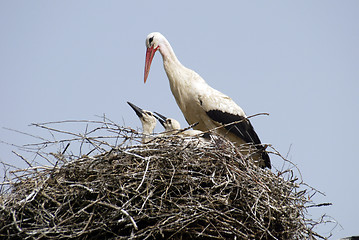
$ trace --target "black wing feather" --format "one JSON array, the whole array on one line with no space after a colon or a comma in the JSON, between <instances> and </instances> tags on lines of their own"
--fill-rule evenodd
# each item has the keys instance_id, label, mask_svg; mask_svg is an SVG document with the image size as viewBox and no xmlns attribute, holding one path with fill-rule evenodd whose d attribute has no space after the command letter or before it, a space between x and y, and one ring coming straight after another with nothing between
<instances>
[{"instance_id":1,"label":"black wing feather","mask_svg":"<svg viewBox=\"0 0 359 240\"><path fill-rule=\"evenodd\" d=\"M233 124L225 126L226 129L243 139L245 142L250 143L257 144L261 144L261 142L253 127L248 119L242 116L232 114L223 112L219 110L211 110L207 112L207 115L213 120L224 125L229 124L234 122L238 122Z\"/></svg>"},{"instance_id":2,"label":"black wing feather","mask_svg":"<svg viewBox=\"0 0 359 240\"><path fill-rule=\"evenodd\" d=\"M228 131L236 135L242 139L247 143L255 144L258 150L262 151L262 158L264 161L266 167L271 168L270 159L268 155L265 150L265 147L262 145L260 140L248 118L241 116L228 113L224 112L220 110L211 110L206 112L209 117L213 120L224 125L228 124L233 123L233 124L225 126Z\"/></svg>"}]
</instances>

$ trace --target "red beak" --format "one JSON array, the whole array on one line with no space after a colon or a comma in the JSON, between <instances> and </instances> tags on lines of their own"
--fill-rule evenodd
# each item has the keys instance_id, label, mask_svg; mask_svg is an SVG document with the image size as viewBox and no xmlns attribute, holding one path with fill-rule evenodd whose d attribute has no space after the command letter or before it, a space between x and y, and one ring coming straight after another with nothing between
<instances>
[{"instance_id":1,"label":"red beak","mask_svg":"<svg viewBox=\"0 0 359 240\"><path fill-rule=\"evenodd\" d=\"M149 48L147 48L146 54L145 67L144 78L144 82L145 84L149 73L149 72L152 61L156 51L158 50L158 46L157 48L154 48L153 46Z\"/></svg>"}]
</instances>

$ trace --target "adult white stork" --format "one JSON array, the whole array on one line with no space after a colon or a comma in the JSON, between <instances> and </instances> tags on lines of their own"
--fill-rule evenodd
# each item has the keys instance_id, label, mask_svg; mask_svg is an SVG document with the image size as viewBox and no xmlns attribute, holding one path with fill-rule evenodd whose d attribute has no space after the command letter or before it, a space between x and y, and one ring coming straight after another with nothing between
<instances>
[{"instance_id":1,"label":"adult white stork","mask_svg":"<svg viewBox=\"0 0 359 240\"><path fill-rule=\"evenodd\" d=\"M145 110L144 110L133 104L129 102L127 102L135 112L136 114L139 118L142 124L143 132L142 143L146 143L152 139L151 136L155 128L157 120L156 119L156 118L152 112Z\"/></svg>"},{"instance_id":2,"label":"adult white stork","mask_svg":"<svg viewBox=\"0 0 359 240\"><path fill-rule=\"evenodd\" d=\"M193 128L204 131L216 128L216 132L222 135L232 141L238 146L242 144L248 144L255 147L255 151L251 150L250 153L257 159L259 159L259 166L271 168L270 159L252 125L242 109L228 96L211 87L194 71L183 66L177 58L168 40L161 34L157 32L153 32L148 35L146 39L146 48L147 46L144 76L144 82L146 83L152 61L156 51L160 51L163 59L163 65L169 81L172 93L187 122L190 124L199 123ZM249 152L242 147L240 147L241 151Z\"/></svg>"}]
</instances>

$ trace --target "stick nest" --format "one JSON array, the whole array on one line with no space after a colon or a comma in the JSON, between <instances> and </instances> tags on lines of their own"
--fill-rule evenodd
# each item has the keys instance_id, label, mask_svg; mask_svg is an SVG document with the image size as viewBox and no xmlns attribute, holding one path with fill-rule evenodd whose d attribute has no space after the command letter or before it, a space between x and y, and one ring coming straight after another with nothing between
<instances>
[{"instance_id":1,"label":"stick nest","mask_svg":"<svg viewBox=\"0 0 359 240\"><path fill-rule=\"evenodd\" d=\"M80 142L80 149L85 143L93 147L89 154L75 155L66 148L57 153L36 152L54 164L47 166L30 166L26 169L12 171L13 178L7 177L2 186L0 200L0 239L174 239L311 239L315 237L323 238L312 230L317 223L306 218L306 208L310 202L308 190L293 174L292 170L273 172L267 169L261 169L247 159L228 141L218 138L207 144L199 144L197 139L185 138L177 136L163 137L158 136L146 144L139 144L142 135L133 129L118 126L114 124L94 122L102 126L84 134L77 134L51 128L44 124L36 125L52 132L69 134L73 137L68 140L43 142L37 146L42 146L60 142L64 146L68 143ZM103 136L89 136L100 129L114 134L109 139L115 139L115 144L107 142Z\"/></svg>"}]
</instances>

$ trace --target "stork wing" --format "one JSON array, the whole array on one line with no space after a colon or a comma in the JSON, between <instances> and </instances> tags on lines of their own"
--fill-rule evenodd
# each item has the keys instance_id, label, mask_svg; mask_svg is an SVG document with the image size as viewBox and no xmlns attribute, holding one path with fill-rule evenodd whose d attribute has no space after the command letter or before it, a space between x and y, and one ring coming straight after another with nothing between
<instances>
[{"instance_id":1,"label":"stork wing","mask_svg":"<svg viewBox=\"0 0 359 240\"><path fill-rule=\"evenodd\" d=\"M249 120L247 118L242 108L237 105L231 98L220 92L214 89L210 89L208 94L204 94L199 96L199 103L210 119L220 124L224 125L227 130L241 138L246 143L261 144L261 142Z\"/></svg>"},{"instance_id":2,"label":"stork wing","mask_svg":"<svg viewBox=\"0 0 359 240\"><path fill-rule=\"evenodd\" d=\"M249 120L244 116L236 115L218 110L210 110L206 112L209 117L214 121L219 123L226 126L224 127L230 132L236 135L245 141L246 143L261 144L261 142L252 125Z\"/></svg>"},{"instance_id":3,"label":"stork wing","mask_svg":"<svg viewBox=\"0 0 359 240\"><path fill-rule=\"evenodd\" d=\"M225 125L225 129L234 134L240 138L247 143L254 144L258 150L262 151L262 158L264 161L266 167L271 168L270 159L266 151L254 129L250 121L246 116L244 112L232 99L225 95L217 91L215 91L210 98L207 94L207 96L199 96L199 102L203 109L206 113L209 118L213 121L220 124Z\"/></svg>"},{"instance_id":4,"label":"stork wing","mask_svg":"<svg viewBox=\"0 0 359 240\"><path fill-rule=\"evenodd\" d=\"M246 142L255 144L256 148L261 152L261 158L263 159L265 167L271 168L271 165L269 156L265 150L265 148L262 144L252 125L246 117L223 112L220 110L211 110L206 112L209 117L214 121L223 124L228 131L235 134Z\"/></svg>"}]
</instances>

